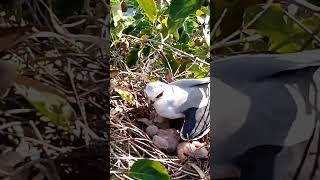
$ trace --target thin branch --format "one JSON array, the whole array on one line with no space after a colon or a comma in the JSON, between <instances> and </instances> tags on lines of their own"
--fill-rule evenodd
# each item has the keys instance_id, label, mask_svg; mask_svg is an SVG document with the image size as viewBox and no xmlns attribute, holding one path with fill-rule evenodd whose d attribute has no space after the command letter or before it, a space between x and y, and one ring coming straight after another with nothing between
<instances>
[{"instance_id":1,"label":"thin branch","mask_svg":"<svg viewBox=\"0 0 320 180\"><path fill-rule=\"evenodd\" d=\"M241 33L242 31L247 29L257 21L271 6L273 2L273 0L268 0L268 2L263 6L263 10L258 13L257 14L249 23L242 28L242 30L238 30L231 34L229 36L222 40L216 43L215 46L221 46L235 37Z\"/></svg>"},{"instance_id":2,"label":"thin branch","mask_svg":"<svg viewBox=\"0 0 320 180\"><path fill-rule=\"evenodd\" d=\"M280 9L292 20L300 27L311 36L317 41L318 41L319 44L320 42L320 38L315 34L307 27L304 25L297 19L285 10L282 8Z\"/></svg>"},{"instance_id":3,"label":"thin branch","mask_svg":"<svg viewBox=\"0 0 320 180\"><path fill-rule=\"evenodd\" d=\"M297 5L312 11L315 12L319 13L320 11L320 7L319 7L304 0L292 0L293 3Z\"/></svg>"},{"instance_id":4,"label":"thin branch","mask_svg":"<svg viewBox=\"0 0 320 180\"><path fill-rule=\"evenodd\" d=\"M189 54L185 52L171 46L165 43L163 43L150 39L143 39L145 41L154 42L152 43L160 44L173 51L177 53L181 54L190 58L195 61L198 61L206 65L210 65L211 64L191 54ZM131 35L122 34L125 36L136 39L141 40L142 40L142 39Z\"/></svg>"},{"instance_id":5,"label":"thin branch","mask_svg":"<svg viewBox=\"0 0 320 180\"><path fill-rule=\"evenodd\" d=\"M216 32L216 31L220 25L224 17L228 10L227 8L225 9L224 9L223 13L221 15L218 20L215 24L211 33L211 39L213 39L213 37Z\"/></svg>"},{"instance_id":6,"label":"thin branch","mask_svg":"<svg viewBox=\"0 0 320 180\"><path fill-rule=\"evenodd\" d=\"M254 35L252 36L251 36L244 38L236 40L225 42L227 43L222 44L218 44L214 46L213 45L213 49L217 49L226 47L233 46L239 44L248 42L252 42L257 41L263 38L263 36L259 35Z\"/></svg>"}]
</instances>

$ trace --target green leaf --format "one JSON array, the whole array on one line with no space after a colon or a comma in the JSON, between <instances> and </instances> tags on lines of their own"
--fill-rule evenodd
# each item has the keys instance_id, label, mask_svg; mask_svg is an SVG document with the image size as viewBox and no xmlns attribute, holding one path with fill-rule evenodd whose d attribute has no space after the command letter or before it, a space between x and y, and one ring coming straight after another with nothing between
<instances>
[{"instance_id":1,"label":"green leaf","mask_svg":"<svg viewBox=\"0 0 320 180\"><path fill-rule=\"evenodd\" d=\"M180 37L180 42L183 44L187 44L190 40L191 39L189 35L185 32L182 32L181 39Z\"/></svg>"},{"instance_id":2,"label":"green leaf","mask_svg":"<svg viewBox=\"0 0 320 180\"><path fill-rule=\"evenodd\" d=\"M114 90L119 94L121 98L131 104L134 104L136 101L134 97L130 92L126 91L116 88Z\"/></svg>"},{"instance_id":3,"label":"green leaf","mask_svg":"<svg viewBox=\"0 0 320 180\"><path fill-rule=\"evenodd\" d=\"M44 85L39 82L26 80L24 83L18 84L18 82L15 86L17 90L17 93L21 95L41 114L49 119L49 121L60 127L66 128L71 134L72 132L71 124L76 120L76 114L74 110L64 97L63 99L60 95L54 93L49 89L51 88Z\"/></svg>"},{"instance_id":4,"label":"green leaf","mask_svg":"<svg viewBox=\"0 0 320 180\"><path fill-rule=\"evenodd\" d=\"M147 30L151 31L152 27L153 28L151 23L147 19L143 18L144 17L139 15L141 14L136 14L134 17L136 20L134 24L133 23L134 29L130 30L131 31L125 30L126 33L134 36L138 36L142 34L142 31L146 31Z\"/></svg>"},{"instance_id":5,"label":"green leaf","mask_svg":"<svg viewBox=\"0 0 320 180\"><path fill-rule=\"evenodd\" d=\"M197 64L194 64L190 67L189 72L191 72L193 74L193 78L203 78L207 77L210 70L209 67L202 67Z\"/></svg>"},{"instance_id":6,"label":"green leaf","mask_svg":"<svg viewBox=\"0 0 320 180\"><path fill-rule=\"evenodd\" d=\"M150 21L154 23L156 21L157 15L157 10L156 5L154 0L137 0L138 3L140 7L146 14L146 15Z\"/></svg>"},{"instance_id":7,"label":"green leaf","mask_svg":"<svg viewBox=\"0 0 320 180\"><path fill-rule=\"evenodd\" d=\"M169 33L172 33L177 29L181 27L186 17L187 17L192 14L195 14L196 10L197 10L201 7L202 1L203 0L172 0L169 9L168 28Z\"/></svg>"},{"instance_id":8,"label":"green leaf","mask_svg":"<svg viewBox=\"0 0 320 180\"><path fill-rule=\"evenodd\" d=\"M187 31L188 33L192 33L194 29L198 28L200 26L193 20L188 18L188 20L187 18L183 24L183 26L186 32Z\"/></svg>"},{"instance_id":9,"label":"green leaf","mask_svg":"<svg viewBox=\"0 0 320 180\"><path fill-rule=\"evenodd\" d=\"M128 66L130 68L138 63L139 57L139 53L140 49L136 48L133 48L129 53L126 59L126 63Z\"/></svg>"},{"instance_id":10,"label":"green leaf","mask_svg":"<svg viewBox=\"0 0 320 180\"><path fill-rule=\"evenodd\" d=\"M142 51L144 56L144 57L148 57L151 51L151 46L145 46Z\"/></svg>"},{"instance_id":11,"label":"green leaf","mask_svg":"<svg viewBox=\"0 0 320 180\"><path fill-rule=\"evenodd\" d=\"M140 180L168 180L171 178L170 177L166 169L160 162L152 160L144 159L143 159L135 162L131 168L128 174L131 177Z\"/></svg>"}]
</instances>

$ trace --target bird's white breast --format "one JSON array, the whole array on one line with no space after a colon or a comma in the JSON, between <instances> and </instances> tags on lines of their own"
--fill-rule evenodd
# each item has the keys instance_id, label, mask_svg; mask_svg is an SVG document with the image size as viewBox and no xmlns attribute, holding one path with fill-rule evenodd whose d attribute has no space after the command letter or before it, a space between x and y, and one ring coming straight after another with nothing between
<instances>
[{"instance_id":1,"label":"bird's white breast","mask_svg":"<svg viewBox=\"0 0 320 180\"><path fill-rule=\"evenodd\" d=\"M176 112L174 107L170 105L168 105L165 103L160 102L156 102L154 105L154 107L159 115L166 118L172 119L183 118L184 116L184 114L182 113Z\"/></svg>"},{"instance_id":2,"label":"bird's white breast","mask_svg":"<svg viewBox=\"0 0 320 180\"><path fill-rule=\"evenodd\" d=\"M159 115L166 118L172 119L183 118L184 116L184 114L180 112L178 112L178 107L182 105L186 101L188 94L187 92L180 88L175 86L172 86L172 89L170 89L174 91L166 91L161 99L157 100L153 105Z\"/></svg>"}]
</instances>

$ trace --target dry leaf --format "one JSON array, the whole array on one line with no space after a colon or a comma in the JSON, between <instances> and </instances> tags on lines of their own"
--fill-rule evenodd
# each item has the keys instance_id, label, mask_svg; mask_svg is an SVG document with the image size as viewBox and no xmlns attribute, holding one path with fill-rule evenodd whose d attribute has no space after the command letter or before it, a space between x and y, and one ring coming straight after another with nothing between
<instances>
[{"instance_id":1,"label":"dry leaf","mask_svg":"<svg viewBox=\"0 0 320 180\"><path fill-rule=\"evenodd\" d=\"M76 118L76 114L74 110L63 95L57 91L55 89L44 84L39 81L24 77L19 77L15 85L18 94L22 95L26 100L30 102L36 110L49 119L53 123L60 127L66 128L71 134L73 130L71 126L74 122Z\"/></svg>"}]
</instances>

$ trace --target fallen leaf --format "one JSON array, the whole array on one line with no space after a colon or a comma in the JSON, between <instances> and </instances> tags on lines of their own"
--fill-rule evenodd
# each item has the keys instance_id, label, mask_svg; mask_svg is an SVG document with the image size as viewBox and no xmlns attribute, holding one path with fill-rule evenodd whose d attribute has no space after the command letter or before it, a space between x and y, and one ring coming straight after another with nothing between
<instances>
[{"instance_id":1,"label":"fallen leaf","mask_svg":"<svg viewBox=\"0 0 320 180\"><path fill-rule=\"evenodd\" d=\"M166 169L160 162L152 160L146 159L142 159L137 161L136 161L131 168L128 174L130 177L139 179L140 180L151 180L149 179L158 180L168 180L171 178L170 177Z\"/></svg>"},{"instance_id":2,"label":"fallen leaf","mask_svg":"<svg viewBox=\"0 0 320 180\"><path fill-rule=\"evenodd\" d=\"M134 97L130 92L116 88L113 89L118 93L119 93L120 97L124 100L131 104L135 104L136 101Z\"/></svg>"},{"instance_id":3,"label":"fallen leaf","mask_svg":"<svg viewBox=\"0 0 320 180\"><path fill-rule=\"evenodd\" d=\"M76 120L76 114L74 110L63 95L53 88L46 85L40 82L29 78L23 77L19 77L16 82L15 86L17 90L17 93L23 96L36 110L49 119L49 121L60 127L66 128L71 134L72 132L71 124Z\"/></svg>"}]
</instances>

